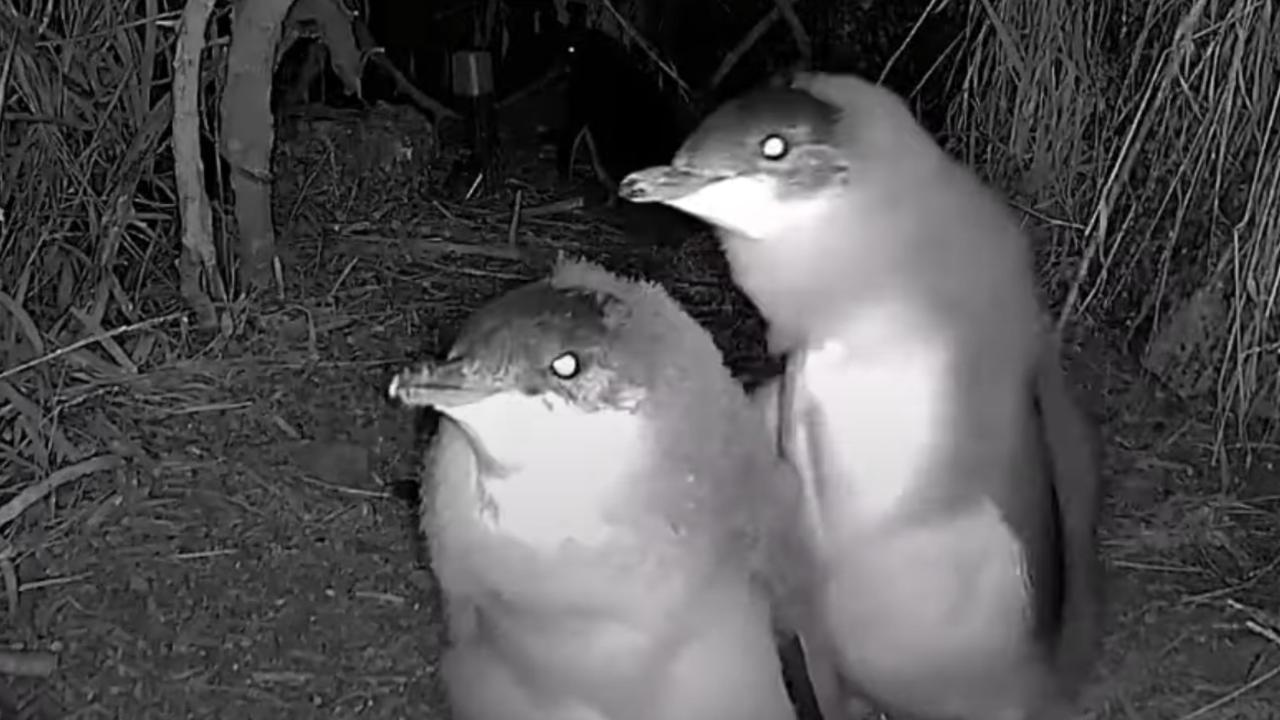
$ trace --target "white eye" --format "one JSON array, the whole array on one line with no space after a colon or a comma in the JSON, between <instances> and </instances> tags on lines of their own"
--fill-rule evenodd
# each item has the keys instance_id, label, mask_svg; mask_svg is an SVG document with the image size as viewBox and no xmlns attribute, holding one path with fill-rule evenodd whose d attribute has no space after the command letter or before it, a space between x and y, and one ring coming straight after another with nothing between
<instances>
[{"instance_id":1,"label":"white eye","mask_svg":"<svg viewBox=\"0 0 1280 720\"><path fill-rule=\"evenodd\" d=\"M571 379L577 375L580 370L580 362L578 356L572 352L565 352L553 359L549 366L552 373L561 379Z\"/></svg>"},{"instance_id":2,"label":"white eye","mask_svg":"<svg viewBox=\"0 0 1280 720\"><path fill-rule=\"evenodd\" d=\"M777 160L785 156L788 151L788 145L786 140L782 137L778 135L768 135L760 142L760 151L763 157L770 160Z\"/></svg>"}]
</instances>

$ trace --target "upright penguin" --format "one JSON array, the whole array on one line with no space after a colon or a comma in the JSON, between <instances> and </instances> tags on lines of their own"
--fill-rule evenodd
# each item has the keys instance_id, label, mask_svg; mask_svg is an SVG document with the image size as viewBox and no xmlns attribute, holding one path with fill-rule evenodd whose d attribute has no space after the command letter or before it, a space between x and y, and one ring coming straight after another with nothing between
<instances>
[{"instance_id":1,"label":"upright penguin","mask_svg":"<svg viewBox=\"0 0 1280 720\"><path fill-rule=\"evenodd\" d=\"M441 670L458 720L793 720L771 627L771 601L782 596L786 579L775 569L798 565L780 561L792 524L797 486L776 480L782 465L769 441L763 419L728 372L710 336L657 285L624 280L584 262L562 262L549 279L521 286L482 308L465 323L446 360L422 362L399 373L389 393L410 406L435 406L445 415L428 456L428 491L424 493L424 523L445 600L450 642Z\"/></svg>"},{"instance_id":2,"label":"upright penguin","mask_svg":"<svg viewBox=\"0 0 1280 720\"><path fill-rule=\"evenodd\" d=\"M1099 636L1100 580L1094 532L1100 491L1093 431L1070 396L1042 320L1027 239L1001 201L969 170L938 147L894 93L855 76L803 73L728 102L706 118L668 165L639 171L625 178L619 192L631 201L667 203L717 225L734 278L769 322L771 347L789 356L784 381L764 386L757 399L780 427L782 451L803 477L812 546L819 574L805 650L827 720L847 717L858 696L891 713L927 720L1028 720L1067 710L1092 666Z\"/></svg>"}]
</instances>

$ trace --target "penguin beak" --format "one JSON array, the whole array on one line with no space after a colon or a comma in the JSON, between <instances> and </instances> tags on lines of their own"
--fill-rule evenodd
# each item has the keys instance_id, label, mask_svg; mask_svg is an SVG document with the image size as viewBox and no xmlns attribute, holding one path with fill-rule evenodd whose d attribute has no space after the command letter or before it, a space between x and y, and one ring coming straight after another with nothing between
<instances>
[{"instance_id":1,"label":"penguin beak","mask_svg":"<svg viewBox=\"0 0 1280 720\"><path fill-rule=\"evenodd\" d=\"M388 389L390 397L410 407L432 407L456 422L469 442L486 475L490 477L504 477L509 471L510 457L521 458L525 442L527 424L512 416L510 411L513 399L520 396L511 394L511 388L494 377L493 373L477 367L477 362L463 357L440 361L424 361L403 370L393 378Z\"/></svg>"},{"instance_id":2,"label":"penguin beak","mask_svg":"<svg viewBox=\"0 0 1280 720\"><path fill-rule=\"evenodd\" d=\"M505 389L485 373L476 371L475 365L462 358L443 361L424 361L402 371L393 378L388 389L389 397L411 407L433 407L447 414L451 410L473 405L492 397Z\"/></svg>"},{"instance_id":3,"label":"penguin beak","mask_svg":"<svg viewBox=\"0 0 1280 720\"><path fill-rule=\"evenodd\" d=\"M808 203L781 197L778 180L768 173L669 166L657 166L629 174L619 186L619 196L636 203L652 202L663 203L718 227L746 237L767 238L786 230L795 213L808 211Z\"/></svg>"},{"instance_id":4,"label":"penguin beak","mask_svg":"<svg viewBox=\"0 0 1280 720\"><path fill-rule=\"evenodd\" d=\"M667 165L650 167L633 172L624 178L619 187L618 193L621 198L636 203L655 203L674 204L682 198L689 196L719 181L729 179L730 175Z\"/></svg>"}]
</instances>

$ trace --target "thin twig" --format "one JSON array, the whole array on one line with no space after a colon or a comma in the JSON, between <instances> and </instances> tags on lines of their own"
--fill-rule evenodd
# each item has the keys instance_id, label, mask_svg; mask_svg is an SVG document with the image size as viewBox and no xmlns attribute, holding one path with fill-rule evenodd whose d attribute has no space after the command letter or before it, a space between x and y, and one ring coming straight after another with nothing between
<instances>
[{"instance_id":1,"label":"thin twig","mask_svg":"<svg viewBox=\"0 0 1280 720\"><path fill-rule=\"evenodd\" d=\"M345 239L352 241L393 244L399 245L412 252L430 252L451 253L509 260L521 260L525 254L519 249L506 246L482 245L450 241L440 237L416 238L402 238L368 235L353 235Z\"/></svg>"},{"instance_id":2,"label":"thin twig","mask_svg":"<svg viewBox=\"0 0 1280 720\"><path fill-rule=\"evenodd\" d=\"M776 6L785 20L791 31L803 63L807 67L812 66L812 42L808 33L794 9L794 0L774 0Z\"/></svg>"},{"instance_id":3,"label":"thin twig","mask_svg":"<svg viewBox=\"0 0 1280 720\"><path fill-rule=\"evenodd\" d=\"M33 368L82 348L125 333L139 331L184 317L187 313L181 312L170 313L170 314L115 328L109 331L95 334L4 371L0 372L0 380L7 378Z\"/></svg>"},{"instance_id":4,"label":"thin twig","mask_svg":"<svg viewBox=\"0 0 1280 720\"><path fill-rule=\"evenodd\" d=\"M56 471L40 482L28 487L0 508L0 527L4 526L18 517L29 507L51 493L62 485L91 473L114 469L122 465L125 461L117 455L105 454L87 459Z\"/></svg>"},{"instance_id":5,"label":"thin twig","mask_svg":"<svg viewBox=\"0 0 1280 720\"><path fill-rule=\"evenodd\" d=\"M508 227L507 240L509 245L516 245L517 231L521 214L521 210L523 195L523 190L517 190L513 202L513 208L510 221Z\"/></svg>"},{"instance_id":6,"label":"thin twig","mask_svg":"<svg viewBox=\"0 0 1280 720\"><path fill-rule=\"evenodd\" d=\"M1177 720L1193 720L1204 715L1233 701L1250 691L1266 683L1280 675L1280 664L1265 673L1227 694L1205 705L1182 716Z\"/></svg>"},{"instance_id":7,"label":"thin twig","mask_svg":"<svg viewBox=\"0 0 1280 720\"><path fill-rule=\"evenodd\" d=\"M764 35L782 16L779 6L775 5L772 9L761 18L739 41L735 46L723 59L711 77L708 84L709 89L713 90L717 88L732 69L741 59Z\"/></svg>"},{"instance_id":8,"label":"thin twig","mask_svg":"<svg viewBox=\"0 0 1280 720\"><path fill-rule=\"evenodd\" d=\"M419 108L433 114L436 121L443 119L460 119L460 114L418 89L413 83L409 81L395 64L387 56L383 48L377 48L366 55L367 60L371 62L390 77L393 82L396 91L405 95Z\"/></svg>"},{"instance_id":9,"label":"thin twig","mask_svg":"<svg viewBox=\"0 0 1280 720\"><path fill-rule=\"evenodd\" d=\"M610 13L626 33L659 68L662 72L670 77L677 85L685 101L690 102L693 95L692 91L674 67L660 57L656 51L634 27L614 6L610 0L601 0L603 5Z\"/></svg>"}]
</instances>

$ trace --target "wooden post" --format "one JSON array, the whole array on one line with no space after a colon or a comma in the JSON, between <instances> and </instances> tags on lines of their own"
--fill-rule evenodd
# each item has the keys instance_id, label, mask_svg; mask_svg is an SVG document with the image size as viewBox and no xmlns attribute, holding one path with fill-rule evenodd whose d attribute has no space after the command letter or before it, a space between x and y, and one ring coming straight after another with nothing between
<instances>
[{"instance_id":1,"label":"wooden post","mask_svg":"<svg viewBox=\"0 0 1280 720\"><path fill-rule=\"evenodd\" d=\"M490 52L483 50L462 50L454 53L451 60L453 92L462 101L469 115L469 139L472 155L472 165L476 171L483 174L481 185L485 191L495 188L499 171L499 159L492 57Z\"/></svg>"}]
</instances>

